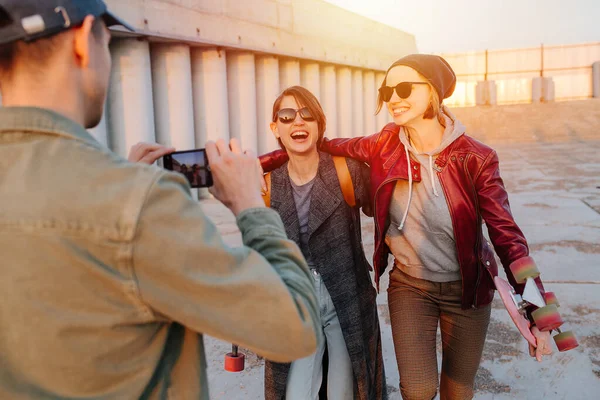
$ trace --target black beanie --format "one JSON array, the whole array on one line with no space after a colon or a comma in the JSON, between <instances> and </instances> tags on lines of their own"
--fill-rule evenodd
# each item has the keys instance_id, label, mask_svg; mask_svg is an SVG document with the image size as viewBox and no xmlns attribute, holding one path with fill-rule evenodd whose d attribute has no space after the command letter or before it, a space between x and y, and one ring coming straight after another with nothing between
<instances>
[{"instance_id":1,"label":"black beanie","mask_svg":"<svg viewBox=\"0 0 600 400\"><path fill-rule=\"evenodd\" d=\"M456 83L456 75L446 60L439 56L427 54L410 54L394 62L386 72L386 79L384 79L383 85L386 84L387 75L393 67L402 65L407 66L417 71L431 83L437 92L441 101L451 96L454 91Z\"/></svg>"}]
</instances>

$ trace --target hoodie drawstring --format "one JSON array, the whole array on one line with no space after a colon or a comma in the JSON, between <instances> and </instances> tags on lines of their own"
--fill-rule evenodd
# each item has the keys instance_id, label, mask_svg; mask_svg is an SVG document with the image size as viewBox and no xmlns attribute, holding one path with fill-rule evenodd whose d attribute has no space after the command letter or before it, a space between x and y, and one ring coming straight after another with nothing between
<instances>
[{"instance_id":1,"label":"hoodie drawstring","mask_svg":"<svg viewBox=\"0 0 600 400\"><path fill-rule=\"evenodd\" d=\"M405 146L405 151L407 162L408 175L409 181L409 191L407 204L405 210L405 211L398 229L400 231L402 230L408 215L410 205L412 197L412 190L413 182L412 175L410 158L409 151L407 146Z\"/></svg>"},{"instance_id":2,"label":"hoodie drawstring","mask_svg":"<svg viewBox=\"0 0 600 400\"><path fill-rule=\"evenodd\" d=\"M429 172L431 180L431 183L433 188L433 192L436 197L439 197L439 195L436 188L434 176L433 165L433 157L430 153L429 158Z\"/></svg>"},{"instance_id":3,"label":"hoodie drawstring","mask_svg":"<svg viewBox=\"0 0 600 400\"><path fill-rule=\"evenodd\" d=\"M405 146L405 152L407 161L407 165L409 182L409 191L407 204L400 224L397 229L400 231L402 230L407 219L408 214L412 198L413 184L413 180L411 166L411 162L408 148L409 147ZM429 154L429 170L433 192L436 197L439 197L439 194L436 188L434 175L433 164L433 156Z\"/></svg>"}]
</instances>

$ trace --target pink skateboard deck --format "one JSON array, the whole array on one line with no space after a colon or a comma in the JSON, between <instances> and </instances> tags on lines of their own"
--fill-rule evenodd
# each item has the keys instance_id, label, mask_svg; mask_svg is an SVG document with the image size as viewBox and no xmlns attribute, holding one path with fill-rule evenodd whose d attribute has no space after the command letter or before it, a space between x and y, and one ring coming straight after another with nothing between
<instances>
[{"instance_id":1,"label":"pink skateboard deck","mask_svg":"<svg viewBox=\"0 0 600 400\"><path fill-rule=\"evenodd\" d=\"M513 321L521 334L529 343L535 347L537 343L535 337L530 330L530 323L523 314L522 315L519 309L519 302L515 297L516 294L512 286L502 278L495 276L494 282L503 303Z\"/></svg>"}]
</instances>

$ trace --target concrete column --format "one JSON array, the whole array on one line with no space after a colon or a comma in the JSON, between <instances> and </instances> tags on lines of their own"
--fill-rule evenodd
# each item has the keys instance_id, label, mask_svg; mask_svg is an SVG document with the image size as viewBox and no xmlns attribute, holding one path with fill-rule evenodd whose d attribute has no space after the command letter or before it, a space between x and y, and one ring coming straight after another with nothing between
<instances>
[{"instance_id":1,"label":"concrete column","mask_svg":"<svg viewBox=\"0 0 600 400\"><path fill-rule=\"evenodd\" d=\"M122 40L115 40L111 46L112 60L111 83L109 91L107 128L110 134L110 142L114 152L126 158L131 147L140 141L155 142L155 131L151 67L150 50L148 42L135 39L124 39Z\"/></svg>"},{"instance_id":2,"label":"concrete column","mask_svg":"<svg viewBox=\"0 0 600 400\"><path fill-rule=\"evenodd\" d=\"M497 105L497 87L495 81L478 81L476 87L476 105Z\"/></svg>"},{"instance_id":3,"label":"concrete column","mask_svg":"<svg viewBox=\"0 0 600 400\"><path fill-rule=\"evenodd\" d=\"M555 85L552 77L544 77L543 80L543 97L545 102L551 102L555 100Z\"/></svg>"},{"instance_id":4,"label":"concrete column","mask_svg":"<svg viewBox=\"0 0 600 400\"><path fill-rule=\"evenodd\" d=\"M376 117L376 131L381 131L390 120L391 118L387 109L386 103L383 103L382 107L380 111ZM375 79L376 91L375 98L377 99L378 94L378 90L381 86L385 77L385 72L379 72L375 74Z\"/></svg>"},{"instance_id":5,"label":"concrete column","mask_svg":"<svg viewBox=\"0 0 600 400\"><path fill-rule=\"evenodd\" d=\"M364 115L365 111L363 95L363 71L358 69L352 72L353 77L352 90L352 97L353 105L352 116L353 126L352 137L363 136L365 135L364 130Z\"/></svg>"},{"instance_id":6,"label":"concrete column","mask_svg":"<svg viewBox=\"0 0 600 400\"><path fill-rule=\"evenodd\" d=\"M337 121L338 137L348 138L353 137L354 131L353 126L354 122L353 113L353 81L351 68L346 67L342 67L337 69L337 108L338 112L337 117Z\"/></svg>"},{"instance_id":7,"label":"concrete column","mask_svg":"<svg viewBox=\"0 0 600 400\"><path fill-rule=\"evenodd\" d=\"M279 59L273 56L256 56L256 93L257 115L258 154L264 154L279 148L279 146L269 127L272 120L272 114L273 104L280 92L279 71Z\"/></svg>"},{"instance_id":8,"label":"concrete column","mask_svg":"<svg viewBox=\"0 0 600 400\"><path fill-rule=\"evenodd\" d=\"M325 136L329 138L333 138L338 137L337 118L337 75L335 66L331 65L325 65L321 67L320 84L320 101L325 113L327 125Z\"/></svg>"},{"instance_id":9,"label":"concrete column","mask_svg":"<svg viewBox=\"0 0 600 400\"><path fill-rule=\"evenodd\" d=\"M107 120L108 104L106 103L104 107L104 111L100 122L97 126L93 128L88 130L89 132L98 142L107 147L110 147L109 136L107 126Z\"/></svg>"},{"instance_id":10,"label":"concrete column","mask_svg":"<svg viewBox=\"0 0 600 400\"><path fill-rule=\"evenodd\" d=\"M364 121L363 132L357 136L369 136L377 131L375 114L376 104L376 96L377 90L375 82L375 75L374 71L365 71L363 74L363 85L364 117Z\"/></svg>"},{"instance_id":11,"label":"concrete column","mask_svg":"<svg viewBox=\"0 0 600 400\"><path fill-rule=\"evenodd\" d=\"M600 98L600 61L598 61L592 64L592 76L593 88L592 92L594 98Z\"/></svg>"},{"instance_id":12,"label":"concrete column","mask_svg":"<svg viewBox=\"0 0 600 400\"><path fill-rule=\"evenodd\" d=\"M321 101L320 90L320 67L318 63L314 62L306 62L301 64L301 85L306 88L310 91Z\"/></svg>"},{"instance_id":13,"label":"concrete column","mask_svg":"<svg viewBox=\"0 0 600 400\"><path fill-rule=\"evenodd\" d=\"M174 147L178 150L190 150L195 148L194 110L193 111L192 88L191 57L189 46L181 44L154 44L151 48L152 71L156 133L157 141L162 144Z\"/></svg>"},{"instance_id":14,"label":"concrete column","mask_svg":"<svg viewBox=\"0 0 600 400\"><path fill-rule=\"evenodd\" d=\"M293 59L281 59L279 63L280 69L280 91L292 86L300 85L301 81L300 72L300 61Z\"/></svg>"},{"instance_id":15,"label":"concrete column","mask_svg":"<svg viewBox=\"0 0 600 400\"><path fill-rule=\"evenodd\" d=\"M229 122L231 138L237 138L240 142L243 150L251 150L256 153L258 145L257 138L257 122L256 87L255 78L256 78L254 53L245 52L230 52L227 58L228 95L229 113Z\"/></svg>"},{"instance_id":16,"label":"concrete column","mask_svg":"<svg viewBox=\"0 0 600 400\"><path fill-rule=\"evenodd\" d=\"M192 48L191 53L193 105L194 109L195 139L196 148L203 148L208 140L214 141L221 139L228 141L230 136L229 129L229 108L228 101L226 52L214 49Z\"/></svg>"},{"instance_id":17,"label":"concrete column","mask_svg":"<svg viewBox=\"0 0 600 400\"><path fill-rule=\"evenodd\" d=\"M532 79L532 102L535 103L554 101L554 83L552 77L537 77Z\"/></svg>"}]
</instances>

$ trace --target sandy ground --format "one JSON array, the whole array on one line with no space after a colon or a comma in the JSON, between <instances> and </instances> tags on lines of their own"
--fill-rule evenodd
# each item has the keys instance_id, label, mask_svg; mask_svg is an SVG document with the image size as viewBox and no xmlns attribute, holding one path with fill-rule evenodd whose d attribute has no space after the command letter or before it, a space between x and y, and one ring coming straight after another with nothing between
<instances>
[{"instance_id":1,"label":"sandy ground","mask_svg":"<svg viewBox=\"0 0 600 400\"><path fill-rule=\"evenodd\" d=\"M556 353L540 364L528 357L526 342L517 332L497 296L493 304L492 318L481 365L476 382L476 399L600 399L600 159L600 132L595 139L562 138L554 141L545 140L534 142L514 140L512 144L495 145L500 157L502 174L510 194L511 206L516 219L529 241L532 255L540 267L547 290L555 291L561 304L561 313L566 322L567 329L572 329L579 338L580 347L567 353ZM206 341L211 393L211 399L262 399L263 362L255 355L247 353L246 371L237 374L225 372L223 368L223 355L231 349L229 344L207 337ZM390 399L401 399L398 389L399 381L391 337L386 293L387 281L386 273L378 300L384 347L384 356ZM213 200L205 200L203 206L229 242L234 245L240 243L240 237L231 214ZM372 221L364 217L365 248L368 254L373 254Z\"/></svg>"}]
</instances>

